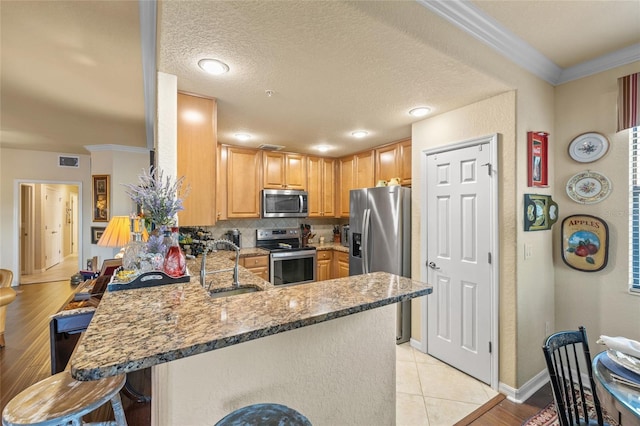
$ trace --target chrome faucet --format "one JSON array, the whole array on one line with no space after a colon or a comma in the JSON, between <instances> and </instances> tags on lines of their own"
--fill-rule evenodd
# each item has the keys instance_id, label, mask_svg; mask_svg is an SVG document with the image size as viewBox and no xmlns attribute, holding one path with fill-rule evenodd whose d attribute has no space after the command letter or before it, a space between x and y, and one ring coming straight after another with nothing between
<instances>
[{"instance_id":1,"label":"chrome faucet","mask_svg":"<svg viewBox=\"0 0 640 426\"><path fill-rule=\"evenodd\" d=\"M233 270L233 281L232 286L235 288L239 288L239 268L240 248L231 241L224 239L216 239L218 240L198 241L193 241L202 243L205 247L202 258L201 264L200 277L201 285L205 287L205 278L207 274L211 274L229 271ZM236 255L234 268L229 268L207 272L205 271L206 267L206 254L214 249L219 244L223 244L228 246L235 250ZM209 285L209 290L211 285Z\"/></svg>"}]
</instances>

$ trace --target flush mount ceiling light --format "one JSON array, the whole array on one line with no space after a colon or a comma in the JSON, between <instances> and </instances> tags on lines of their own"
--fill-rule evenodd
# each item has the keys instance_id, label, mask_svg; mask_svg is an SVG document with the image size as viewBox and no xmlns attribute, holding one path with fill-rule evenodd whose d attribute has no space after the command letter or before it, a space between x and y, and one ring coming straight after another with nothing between
<instances>
[{"instance_id":1,"label":"flush mount ceiling light","mask_svg":"<svg viewBox=\"0 0 640 426\"><path fill-rule=\"evenodd\" d=\"M326 145L319 145L315 148L319 151L322 152L326 152L330 150L331 148L330 146Z\"/></svg>"},{"instance_id":2,"label":"flush mount ceiling light","mask_svg":"<svg viewBox=\"0 0 640 426\"><path fill-rule=\"evenodd\" d=\"M237 139L241 141L247 141L247 140L251 139L251 135L246 133L237 133L233 136Z\"/></svg>"},{"instance_id":3,"label":"flush mount ceiling light","mask_svg":"<svg viewBox=\"0 0 640 426\"><path fill-rule=\"evenodd\" d=\"M368 134L368 132L367 131L359 130L360 131L355 131L351 133L352 136L356 138L363 138L367 136Z\"/></svg>"},{"instance_id":4,"label":"flush mount ceiling light","mask_svg":"<svg viewBox=\"0 0 640 426\"><path fill-rule=\"evenodd\" d=\"M203 59L198 62L199 67L206 72L210 74L216 75L220 75L225 73L229 71L229 66L226 64L216 59Z\"/></svg>"},{"instance_id":5,"label":"flush mount ceiling light","mask_svg":"<svg viewBox=\"0 0 640 426\"><path fill-rule=\"evenodd\" d=\"M427 107L416 107L418 108L414 108L409 111L409 114L415 117L420 117L425 116L431 112L431 109Z\"/></svg>"}]
</instances>

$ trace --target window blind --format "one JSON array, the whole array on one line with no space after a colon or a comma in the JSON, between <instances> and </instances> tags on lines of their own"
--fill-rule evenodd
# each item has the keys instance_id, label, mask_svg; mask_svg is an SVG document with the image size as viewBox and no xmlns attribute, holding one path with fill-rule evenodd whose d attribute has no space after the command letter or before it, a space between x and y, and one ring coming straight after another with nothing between
<instances>
[{"instance_id":1,"label":"window blind","mask_svg":"<svg viewBox=\"0 0 640 426\"><path fill-rule=\"evenodd\" d=\"M640 127L635 127L630 129L630 174L630 214L629 251L630 257L629 261L630 267L630 290L636 292L640 292L640 194L640 179L638 167L639 160L638 155L638 136Z\"/></svg>"}]
</instances>

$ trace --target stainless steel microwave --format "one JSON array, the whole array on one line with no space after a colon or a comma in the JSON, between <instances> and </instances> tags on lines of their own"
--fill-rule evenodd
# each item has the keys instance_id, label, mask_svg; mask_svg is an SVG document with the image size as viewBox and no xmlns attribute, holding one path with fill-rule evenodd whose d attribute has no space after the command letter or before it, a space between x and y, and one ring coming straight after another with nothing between
<instances>
[{"instance_id":1,"label":"stainless steel microwave","mask_svg":"<svg viewBox=\"0 0 640 426\"><path fill-rule=\"evenodd\" d=\"M265 189L262 192L262 218L308 217L308 206L307 202L308 192L299 190L287 190Z\"/></svg>"}]
</instances>

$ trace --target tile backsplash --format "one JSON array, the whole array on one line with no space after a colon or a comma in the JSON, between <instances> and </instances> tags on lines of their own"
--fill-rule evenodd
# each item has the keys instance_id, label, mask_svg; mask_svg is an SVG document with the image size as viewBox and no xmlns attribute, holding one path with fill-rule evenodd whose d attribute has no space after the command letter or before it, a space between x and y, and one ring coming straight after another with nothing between
<instances>
[{"instance_id":1,"label":"tile backsplash","mask_svg":"<svg viewBox=\"0 0 640 426\"><path fill-rule=\"evenodd\" d=\"M311 225L311 231L316 234L313 242L319 242L319 238L323 236L327 242L332 241L333 237L333 227L336 225L341 225L349 223L347 219L328 218L319 218L315 219L303 218L285 218L281 219L247 219L225 220L218 221L215 226L200 227L210 232L213 238L223 238L228 230L237 229L241 232L241 247L246 248L255 246L256 240L256 229L267 228L300 228L300 224L307 224Z\"/></svg>"}]
</instances>

